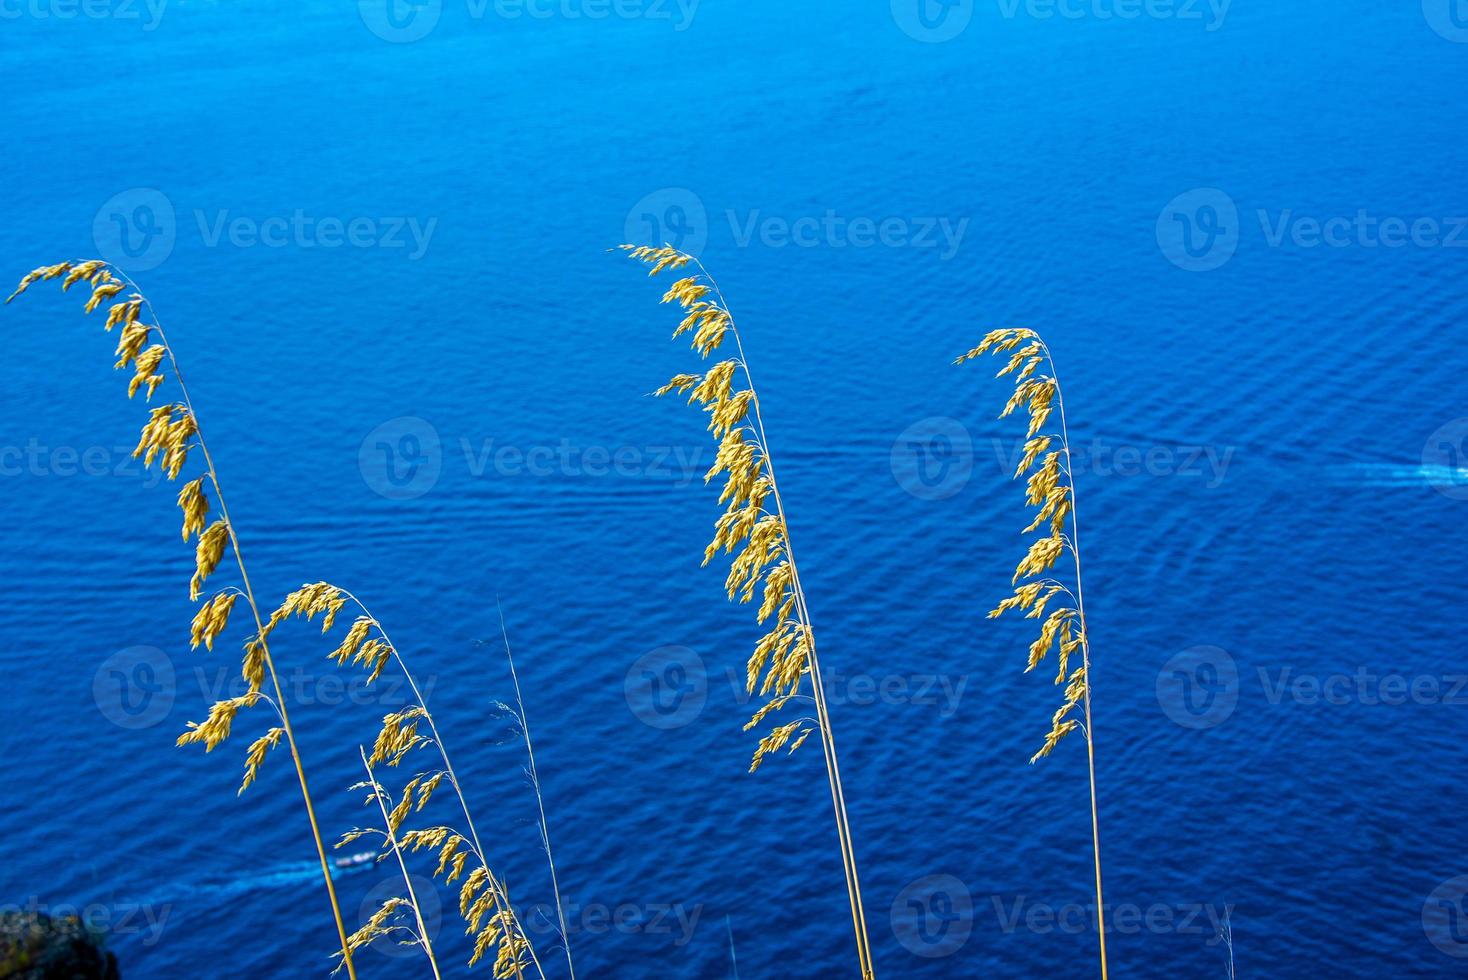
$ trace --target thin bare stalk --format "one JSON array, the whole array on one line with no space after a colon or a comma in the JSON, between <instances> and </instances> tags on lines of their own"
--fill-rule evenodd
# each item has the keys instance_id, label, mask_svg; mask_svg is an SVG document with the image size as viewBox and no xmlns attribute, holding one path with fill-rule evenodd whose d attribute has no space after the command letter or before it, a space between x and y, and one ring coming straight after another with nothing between
<instances>
[{"instance_id":1,"label":"thin bare stalk","mask_svg":"<svg viewBox=\"0 0 1468 980\"><path fill-rule=\"evenodd\" d=\"M1074 561L1076 584L1075 594L1080 621L1082 664L1085 671L1086 683L1083 707L1089 783L1094 874L1101 973L1102 980L1107 980L1108 970L1102 885L1094 744L1091 705L1089 634L1084 605L1078 523L1078 508L1073 477L1071 477L1070 514L1072 530L1070 548ZM1056 400L1060 414L1062 439L1068 469L1073 465L1062 389L1052 352L1043 340L1039 339L1049 362L1056 389Z\"/></svg>"},{"instance_id":2,"label":"thin bare stalk","mask_svg":"<svg viewBox=\"0 0 1468 980\"><path fill-rule=\"evenodd\" d=\"M497 605L506 657L513 683L518 711L518 719L527 752L529 778L537 800L542 843L548 862L563 944L571 979L575 977L573 960L569 945L569 934L551 846L547 819L526 712L509 641L502 607L497 598Z\"/></svg>"},{"instance_id":3,"label":"thin bare stalk","mask_svg":"<svg viewBox=\"0 0 1468 980\"><path fill-rule=\"evenodd\" d=\"M115 275L130 285L148 309L177 381L182 399L197 429L195 436L206 464L207 474L229 537L234 558L241 577L243 593L255 622L263 653L263 660L276 694L275 703L294 764L341 944L344 961L350 980L355 980L355 971L347 941L347 936L327 857L302 762L271 653L265 640L266 630L251 585L234 524L229 514L215 464L206 444L202 423L190 396L173 349L165 334L155 309L135 282L122 271L109 266Z\"/></svg>"},{"instance_id":4,"label":"thin bare stalk","mask_svg":"<svg viewBox=\"0 0 1468 980\"><path fill-rule=\"evenodd\" d=\"M385 789L377 781L364 749L359 746L359 752L368 775L374 798L377 802L384 821L385 832L393 854L398 863L418 927L417 937L429 961L434 977L439 980L440 974L430 938L421 913L421 907L398 842L384 799Z\"/></svg>"}]
</instances>

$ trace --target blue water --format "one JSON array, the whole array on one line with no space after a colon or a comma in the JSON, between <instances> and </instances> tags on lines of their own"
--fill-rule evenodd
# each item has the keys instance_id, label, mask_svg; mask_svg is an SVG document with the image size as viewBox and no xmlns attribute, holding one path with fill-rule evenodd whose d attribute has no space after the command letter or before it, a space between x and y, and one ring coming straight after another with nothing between
<instances>
[{"instance_id":1,"label":"blue water","mask_svg":"<svg viewBox=\"0 0 1468 980\"><path fill-rule=\"evenodd\" d=\"M417 666L513 896L529 908L551 898L520 752L496 702L513 693L497 638L500 596L521 674L581 976L730 977L769 978L852 976L849 918L820 756L813 745L748 777L747 706L733 684L758 629L697 560L718 507L691 476L712 459L697 413L642 394L692 363L651 283L605 248L640 234L702 250L744 329L836 703L833 712L878 970L887 977L1095 975L1086 768L1080 739L1028 767L1059 695L1046 671L1022 674L1028 624L984 620L1020 554L1021 498L1004 471L1017 429L993 420L1005 389L948 361L996 324L1042 328L1059 359L1075 443L1094 660L1097 778L1114 977L1226 977L1214 923L1227 907L1239 977L1433 977L1463 974L1462 732L1464 459L1465 143L1468 13L1445 2L1240 4L1196 16L1101 17L1115 6L962 6L924 23L903 3L632 5L641 16L513 18L446 0L437 22L362 17L354 4L173 2L65 19L60 0L28 0L0 25L4 275L103 250L136 268L183 359L258 590L272 599L305 580L337 580L367 599ZM259 713L213 756L171 746L235 670L233 641L208 655L187 650L189 549L180 543L172 491L124 463L143 410L124 400L107 341L73 301L41 288L2 312L7 366L0 404L6 546L0 569L0 661L9 691L1 748L0 904L85 908L110 926L124 977L322 976L335 942L292 772L278 753L243 799L233 792ZM403 693L345 691L312 627L291 626L276 651L299 688L293 713L327 837L363 821L356 752ZM340 878L348 919L395 887L386 866ZM378 947L360 956L363 977L426 976L421 960ZM446 897L439 946L453 976L467 950ZM693 701L649 701L647 676L691 687ZM565 966L532 909L549 977Z\"/></svg>"}]
</instances>

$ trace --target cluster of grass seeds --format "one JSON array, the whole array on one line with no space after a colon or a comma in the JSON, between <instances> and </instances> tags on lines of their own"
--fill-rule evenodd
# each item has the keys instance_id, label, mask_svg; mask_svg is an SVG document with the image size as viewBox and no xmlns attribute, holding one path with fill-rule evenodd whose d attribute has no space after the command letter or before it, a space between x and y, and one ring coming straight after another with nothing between
<instances>
[{"instance_id":1,"label":"cluster of grass seeds","mask_svg":"<svg viewBox=\"0 0 1468 980\"><path fill-rule=\"evenodd\" d=\"M115 368L133 370L127 391L130 398L143 389L149 401L165 381L164 370L172 369L180 399L151 409L133 455L149 467L156 463L171 481L181 478L195 448L203 461L204 474L183 484L176 500L183 513L182 538L195 540L195 571L190 583L190 598L197 603L228 550L233 555L240 583L215 593L204 600L192 622L192 645L210 649L226 627L238 600L244 598L256 631L246 642L241 671L248 686L245 694L213 704L204 722L191 723L180 744L201 744L210 752L229 737L239 713L265 703L272 709L276 723L249 746L242 792L252 783L268 752L284 740L291 752L341 945L343 964L352 978L355 971L337 898L296 739L267 640L270 631L254 596L238 539L228 513L217 472L173 350L149 302L127 277L98 259L39 267L23 277L7 304L37 282L59 280L64 292L81 283L90 291L83 310L89 314L106 306L105 330L118 330ZM208 515L217 507L218 516L211 522Z\"/></svg>"},{"instance_id":2,"label":"cluster of grass seeds","mask_svg":"<svg viewBox=\"0 0 1468 980\"><path fill-rule=\"evenodd\" d=\"M870 948L842 786L808 607L790 542L787 521L767 441L759 401L735 322L715 281L693 256L671 247L621 245L630 258L649 265L649 276L692 268L695 273L675 280L662 298L663 303L676 303L685 313L672 336L691 335L691 348L706 360L732 337L737 355L717 362L703 372L678 374L654 393L658 396L685 394L709 416L708 428L718 445L715 461L705 476L705 484L722 475L725 481L719 501L726 506L702 558L705 566L721 552L731 556L725 587L730 601L749 602L759 596L758 622L768 626L746 663L747 691L765 699L745 727L754 730L792 702L811 705L815 713L770 726L760 738L750 768L756 771L766 756L783 748L792 753L814 732L818 733L824 752L853 921L861 977L874 977Z\"/></svg>"},{"instance_id":3,"label":"cluster of grass seeds","mask_svg":"<svg viewBox=\"0 0 1468 980\"><path fill-rule=\"evenodd\" d=\"M493 976L522 980L527 970L544 980L544 973L530 940L512 907L506 882L491 869L464 790L434 718L408 664L381 623L354 594L327 582L306 584L287 598L272 620L298 615L310 621L320 614L324 634L334 627L337 614L350 604L357 613L329 658L340 665L353 664L367 672L371 683L391 664L401 673L412 696L411 704L385 715L370 751L362 750L368 780L354 788L368 788L367 803L379 803L384 825L353 829L336 844L339 848L365 838L379 840L385 849L382 857L395 856L402 868L407 895L390 897L362 928L347 939L353 949L406 929L423 949L436 973L437 965L427 933L404 920L410 914L419 919L419 906L402 856L424 851L437 858L431 874L446 886L458 885L458 907L473 945L471 967L493 950ZM423 812L440 786L447 786L457 805L462 824L439 823L409 829L407 820ZM425 767L408 766L414 770L396 794L391 793L376 775L382 768L399 769L406 762L417 763L423 750L429 753ZM542 808L542 840L549 855L549 839ZM574 976L567 944L567 960Z\"/></svg>"},{"instance_id":4,"label":"cluster of grass seeds","mask_svg":"<svg viewBox=\"0 0 1468 980\"><path fill-rule=\"evenodd\" d=\"M241 672L247 686L244 694L213 703L203 722L190 722L177 743L213 750L229 739L242 713L264 703L277 721L248 745L240 794L254 784L270 752L284 741L291 752L341 944L338 969L356 978L353 953L377 938L410 932L437 976L438 968L403 855L426 850L437 856L435 873L447 886L459 881L459 907L474 945L471 967L491 952L494 977L523 979L528 967L545 980L533 949L512 908L505 883L489 867L463 791L432 716L408 666L379 622L352 593L323 582L307 584L289 594L267 618L257 603L207 444L172 349L147 300L125 276L97 260L40 267L24 277L7 303L37 282L60 279L63 291L81 283L90 288L87 314L108 304L107 331L119 329L116 368L132 368L128 397L144 389L149 400L163 383L165 366L173 370L181 400L151 410L134 454L148 466L156 463L171 480L179 480L197 448L205 472L183 483L176 499L183 515L182 537L195 543L195 567L189 597L199 605L191 625L191 647L213 650L242 598L255 627L244 641ZM358 612L329 658L337 664L359 666L373 683L389 665L396 665L408 682L414 703L385 716L370 755L362 750L370 801L379 803L384 827L349 832L337 846L368 836L379 836L385 848L379 858L397 857L408 893L388 900L353 935L346 932L289 713L269 646L272 633L291 617L321 618L322 634L330 632L349 605ZM404 827L409 815L421 813L441 784L451 788L463 817L463 830L442 824L415 829ZM435 764L411 777L395 799L375 775L379 767L397 768L417 750L432 748ZM239 573L239 584L207 595L206 587L229 552ZM549 838L541 808L542 839L549 857ZM399 921L410 915L416 926Z\"/></svg>"},{"instance_id":5,"label":"cluster of grass seeds","mask_svg":"<svg viewBox=\"0 0 1468 980\"><path fill-rule=\"evenodd\" d=\"M1055 685L1063 686L1063 698L1031 763L1049 755L1066 735L1080 729L1086 741L1090 791L1093 854L1101 975L1106 980L1107 964L1100 864L1093 735L1091 719L1090 652L1083 598L1078 524L1073 481L1073 464L1061 388L1049 349L1037 332L1022 327L990 331L978 345L958 358L956 364L989 355L1008 355L997 376L1013 378L1014 388L1000 419L1022 410L1028 417L1025 445L1014 478L1026 477L1026 504L1036 509L1024 534L1039 533L1029 544L1013 575L1013 591L988 614L993 619L1011 611L1023 611L1026 618L1039 621L1039 634L1028 649L1026 672L1037 668L1054 649L1058 663ZM1051 574L1066 553L1073 559L1073 588ZM1055 429L1046 428L1054 415L1060 426ZM1079 654L1080 664L1072 669L1072 658ZM1080 706L1082 720L1071 715Z\"/></svg>"},{"instance_id":6,"label":"cluster of grass seeds","mask_svg":"<svg viewBox=\"0 0 1468 980\"><path fill-rule=\"evenodd\" d=\"M203 473L180 484L183 539L195 546L190 598L199 605L191 624L191 647L213 650L242 599L255 628L243 641L244 694L215 702L202 722L191 722L177 742L211 751L229 739L242 713L266 704L275 720L248 745L240 794L254 784L271 751L285 743L293 761L341 943L338 969L355 978L353 953L381 938L421 947L435 979L441 973L407 861L420 851L433 862L432 878L458 890L458 906L473 947L470 967L487 960L496 980L546 979L543 968L514 910L505 881L491 870L460 780L413 673L381 623L354 594L325 582L308 583L290 594L267 618L256 600L212 457L173 351L147 300L128 278L98 259L40 267L24 277L7 303L39 281L59 280L63 292L81 283L89 291L85 312L107 308L106 331L118 330L116 368L132 370L127 394L151 400L172 370L180 400L151 408L133 455L177 482L197 449ZM814 733L823 748L862 979L875 977L843 790L808 605L794 556L760 406L737 327L717 284L696 258L673 247L622 245L629 257L650 266L649 275L686 269L661 298L684 311L673 337L690 335L692 349L706 360L731 338L736 353L698 373L678 374L654 393L684 395L706 413L718 450L704 483L723 477L722 513L702 557L705 566L722 553L730 560L724 587L731 602L759 601L757 620L767 629L746 661L746 690L762 700L744 729L761 730L749 771L780 749L792 754ZM1035 331L1013 328L991 331L957 363L991 354L1008 356L998 376L1012 376L1014 388L1000 418L1022 411L1028 418L1026 439L1014 479L1025 478L1025 500L1035 513L1024 533L1034 535L1015 571L1012 590L989 615L1019 612L1039 625L1024 668L1033 671L1054 651L1064 696L1031 763L1049 755L1069 733L1082 731L1087 748L1101 976L1107 976L1090 684L1091 659L1083 598L1072 458L1061 390L1049 348ZM274 630L293 617L319 621L325 635L350 607L352 619L328 659L364 670L371 685L391 666L402 673L413 696L410 704L384 716L370 750L359 749L367 779L356 784L382 820L344 834L337 847L365 839L378 843L378 861L395 860L406 892L388 899L351 935L345 930L299 750L269 645ZM514 681L517 707L504 706L523 736L570 977L576 975L523 699L505 633L505 653ZM447 787L458 804L454 822L416 823L440 787ZM229 553L239 582L213 592L208 586ZM405 765L411 772L395 792L380 776ZM1055 570L1067 553L1074 566L1069 584ZM791 704L809 705L814 714L780 715Z\"/></svg>"}]
</instances>

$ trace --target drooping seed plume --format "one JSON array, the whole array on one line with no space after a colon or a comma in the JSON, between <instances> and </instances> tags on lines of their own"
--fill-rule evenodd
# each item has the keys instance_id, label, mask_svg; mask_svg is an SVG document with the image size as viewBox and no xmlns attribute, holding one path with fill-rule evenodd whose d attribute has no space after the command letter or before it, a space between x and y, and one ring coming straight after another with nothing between
<instances>
[{"instance_id":1,"label":"drooping seed plume","mask_svg":"<svg viewBox=\"0 0 1468 980\"><path fill-rule=\"evenodd\" d=\"M858 975L867 980L874 972L847 813L813 630L788 534L787 521L766 440L760 405L734 320L715 281L694 257L670 246L621 245L622 252L649 267L648 276L695 267L670 285L661 301L678 305L684 314L673 333L675 339L690 333L690 347L705 361L732 337L737 355L716 362L702 373L679 373L654 392L655 396L684 395L708 415L708 430L717 443L715 461L703 478L706 485L722 475L725 481L718 501L726 507L702 556L706 566L721 552L730 557L725 589L729 600L746 604L760 597L757 620L767 628L746 661L746 690L764 699L744 728L753 731L792 702L812 705L815 716L802 715L769 728L759 739L749 769L753 773L772 752L794 753L814 731L819 734L832 797L858 955Z\"/></svg>"},{"instance_id":2,"label":"drooping seed plume","mask_svg":"<svg viewBox=\"0 0 1468 980\"><path fill-rule=\"evenodd\" d=\"M1081 729L1087 750L1095 895L1101 978L1107 979L1106 932L1101 870L1094 734L1091 707L1089 635L1084 610L1078 520L1076 516L1073 466L1063 396L1049 347L1035 331L1020 327L989 331L978 345L956 359L959 364L988 354L1008 356L997 377L1013 376L1013 391L999 418L1005 418L1022 409L1028 416L1026 439L1014 479L1026 476L1025 502L1036 511L1023 534L1037 533L1014 572L1012 594L1002 599L988 617L993 619L1013 610L1025 612L1025 618L1039 621L1039 634L1027 651L1026 673L1040 666L1053 649L1058 663L1055 685L1063 685L1062 701L1031 764L1049 755L1067 734ZM1073 573L1068 584L1050 573L1067 552L1072 559ZM1050 432L1045 428L1058 409L1059 430ZM1072 658L1079 653L1080 665L1071 669ZM1083 720L1069 716L1080 706Z\"/></svg>"}]
</instances>

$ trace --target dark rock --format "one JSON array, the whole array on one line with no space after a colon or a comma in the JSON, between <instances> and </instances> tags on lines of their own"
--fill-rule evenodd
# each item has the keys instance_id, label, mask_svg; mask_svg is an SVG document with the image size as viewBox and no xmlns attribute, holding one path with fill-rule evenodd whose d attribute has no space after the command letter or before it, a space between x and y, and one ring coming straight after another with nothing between
<instances>
[{"instance_id":1,"label":"dark rock","mask_svg":"<svg viewBox=\"0 0 1468 980\"><path fill-rule=\"evenodd\" d=\"M102 935L74 916L53 917L39 912L13 911L0 913L0 978L7 980L119 980L116 956L102 948Z\"/></svg>"}]
</instances>

